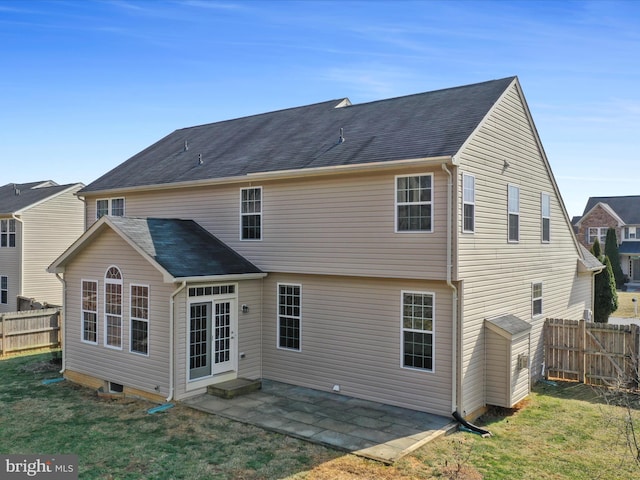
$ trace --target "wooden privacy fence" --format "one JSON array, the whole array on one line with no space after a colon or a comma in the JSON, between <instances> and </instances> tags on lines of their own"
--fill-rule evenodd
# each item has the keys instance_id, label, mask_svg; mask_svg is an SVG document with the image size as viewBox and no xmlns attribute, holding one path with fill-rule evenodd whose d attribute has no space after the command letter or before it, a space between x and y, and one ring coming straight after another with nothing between
<instances>
[{"instance_id":1,"label":"wooden privacy fence","mask_svg":"<svg viewBox=\"0 0 640 480\"><path fill-rule=\"evenodd\" d=\"M0 314L0 355L4 356L10 353L34 349L49 348L56 348L60 346L61 313L59 308L44 309Z\"/></svg>"},{"instance_id":2,"label":"wooden privacy fence","mask_svg":"<svg viewBox=\"0 0 640 480\"><path fill-rule=\"evenodd\" d=\"M594 385L623 386L627 388L638 388L638 360L640 341L640 328L636 325L613 325L587 322L583 320L547 319L545 323L544 334L546 378L551 378L576 381Z\"/></svg>"}]
</instances>

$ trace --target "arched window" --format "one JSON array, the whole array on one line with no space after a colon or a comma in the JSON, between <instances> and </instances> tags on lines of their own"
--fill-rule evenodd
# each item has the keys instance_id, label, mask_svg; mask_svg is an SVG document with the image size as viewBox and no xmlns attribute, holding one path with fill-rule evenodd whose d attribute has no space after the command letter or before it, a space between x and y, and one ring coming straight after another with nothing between
<instances>
[{"instance_id":1,"label":"arched window","mask_svg":"<svg viewBox=\"0 0 640 480\"><path fill-rule=\"evenodd\" d=\"M120 349L122 348L122 275L119 269L112 265L105 273L105 291L104 300L105 322L105 346Z\"/></svg>"}]
</instances>

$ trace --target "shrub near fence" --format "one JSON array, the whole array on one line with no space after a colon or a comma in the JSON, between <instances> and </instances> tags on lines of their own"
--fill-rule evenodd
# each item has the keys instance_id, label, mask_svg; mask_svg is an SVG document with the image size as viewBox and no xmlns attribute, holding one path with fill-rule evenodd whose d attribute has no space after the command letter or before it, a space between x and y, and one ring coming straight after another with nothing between
<instances>
[{"instance_id":1,"label":"shrub near fence","mask_svg":"<svg viewBox=\"0 0 640 480\"><path fill-rule=\"evenodd\" d=\"M583 320L547 319L545 323L544 337L546 377L550 378L575 381L595 385L620 386L631 388L638 388L638 367L640 339L640 330L637 325L614 325L587 322Z\"/></svg>"},{"instance_id":2,"label":"shrub near fence","mask_svg":"<svg viewBox=\"0 0 640 480\"><path fill-rule=\"evenodd\" d=\"M57 348L61 346L60 338L61 312L59 308L49 308L47 309L15 312L0 314L0 355L4 356L8 354L27 350L47 348Z\"/></svg>"}]
</instances>

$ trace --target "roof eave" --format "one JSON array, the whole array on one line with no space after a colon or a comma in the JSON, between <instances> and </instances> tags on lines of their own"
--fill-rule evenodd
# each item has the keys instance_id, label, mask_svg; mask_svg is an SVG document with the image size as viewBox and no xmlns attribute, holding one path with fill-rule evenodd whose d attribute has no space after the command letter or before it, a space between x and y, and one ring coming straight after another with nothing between
<instances>
[{"instance_id":1,"label":"roof eave","mask_svg":"<svg viewBox=\"0 0 640 480\"><path fill-rule=\"evenodd\" d=\"M168 273L164 275L164 279L165 283L180 283L184 282L189 283L222 282L248 280L261 279L267 276L267 273L261 272L256 272L254 273L234 274L212 275L181 277L176 277L172 276Z\"/></svg>"}]
</instances>

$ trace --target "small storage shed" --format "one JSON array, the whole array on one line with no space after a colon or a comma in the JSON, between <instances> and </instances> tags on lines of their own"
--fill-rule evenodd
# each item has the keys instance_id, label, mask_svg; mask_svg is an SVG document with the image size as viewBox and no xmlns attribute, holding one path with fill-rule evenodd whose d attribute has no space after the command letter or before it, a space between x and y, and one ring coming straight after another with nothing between
<instances>
[{"instance_id":1,"label":"small storage shed","mask_svg":"<svg viewBox=\"0 0 640 480\"><path fill-rule=\"evenodd\" d=\"M531 325L523 320L513 315L504 315L499 317L485 320L486 333L485 337L486 367L485 383L487 404L508 408L512 408L530 393L530 339Z\"/></svg>"}]
</instances>

